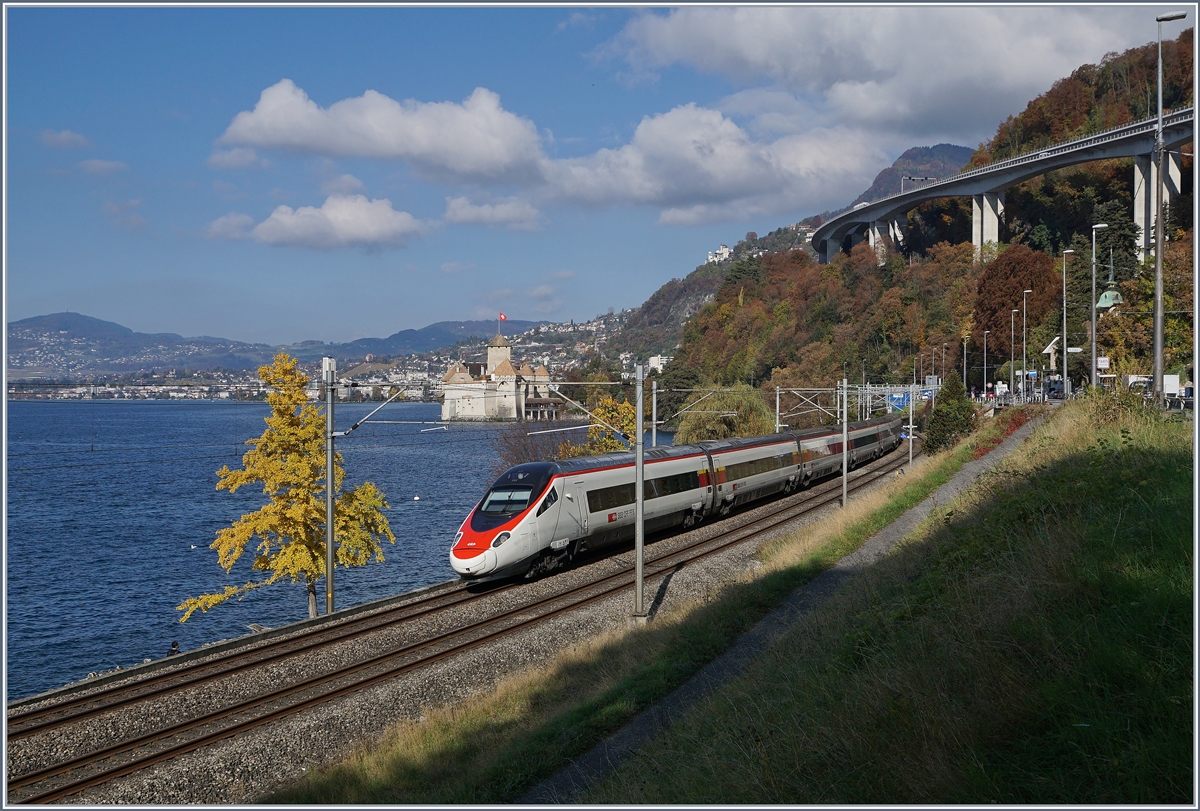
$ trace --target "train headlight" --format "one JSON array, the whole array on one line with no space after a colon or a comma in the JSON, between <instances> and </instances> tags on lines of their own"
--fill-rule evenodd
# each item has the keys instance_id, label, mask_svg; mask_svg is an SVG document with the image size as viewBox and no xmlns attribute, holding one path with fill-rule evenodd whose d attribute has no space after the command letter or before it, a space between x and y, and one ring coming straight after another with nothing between
<instances>
[{"instance_id":1,"label":"train headlight","mask_svg":"<svg viewBox=\"0 0 1200 811\"><path fill-rule=\"evenodd\" d=\"M491 545L494 549L498 547L511 537L510 533L506 531L507 532L503 532L496 536Z\"/></svg>"},{"instance_id":2,"label":"train headlight","mask_svg":"<svg viewBox=\"0 0 1200 811\"><path fill-rule=\"evenodd\" d=\"M456 535L452 544L452 549L460 541L463 536L463 532L459 531Z\"/></svg>"}]
</instances>

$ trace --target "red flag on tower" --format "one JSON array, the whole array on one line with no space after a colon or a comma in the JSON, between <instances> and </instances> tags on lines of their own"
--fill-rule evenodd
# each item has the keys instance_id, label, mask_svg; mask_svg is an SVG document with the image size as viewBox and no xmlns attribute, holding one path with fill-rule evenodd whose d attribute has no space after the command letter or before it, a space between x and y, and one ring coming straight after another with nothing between
<instances>
[{"instance_id":1,"label":"red flag on tower","mask_svg":"<svg viewBox=\"0 0 1200 811\"><path fill-rule=\"evenodd\" d=\"M502 321L506 321L507 319L504 313L500 312L502 313L499 313L499 320Z\"/></svg>"}]
</instances>

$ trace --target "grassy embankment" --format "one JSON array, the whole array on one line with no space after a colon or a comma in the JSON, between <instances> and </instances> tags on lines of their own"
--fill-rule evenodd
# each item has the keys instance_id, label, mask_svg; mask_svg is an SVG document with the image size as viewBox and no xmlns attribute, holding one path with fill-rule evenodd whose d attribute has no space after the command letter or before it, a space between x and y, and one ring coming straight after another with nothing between
<instances>
[{"instance_id":1,"label":"grassy embankment","mask_svg":"<svg viewBox=\"0 0 1200 811\"><path fill-rule=\"evenodd\" d=\"M1191 422L1158 416L1108 397L1071 405L977 490L925 525L860 588L846 590L826 609L797 626L747 672L582 799L586 802L653 803L1154 803L1193 803L1193 562Z\"/></svg>"},{"instance_id":2,"label":"grassy embankment","mask_svg":"<svg viewBox=\"0 0 1200 811\"><path fill-rule=\"evenodd\" d=\"M268 800L283 803L472 803L509 801L583 752L689 677L796 587L814 576L938 486L974 455L977 445L1004 427L996 420L976 440L919 465L880 494L855 500L832 521L819 522L797 533L790 543L777 543L764 553L766 565L755 578L713 593L709 602L660 618L641 632L615 634L564 657L557 665L507 682L497 693L453 709L431 711L422 724L399 727L379 747L358 754L337 767L310 774L299 785ZM681 800L685 795L664 782L659 800ZM602 791L620 793L630 787L618 781ZM711 773L704 778L698 785L711 784Z\"/></svg>"}]
</instances>

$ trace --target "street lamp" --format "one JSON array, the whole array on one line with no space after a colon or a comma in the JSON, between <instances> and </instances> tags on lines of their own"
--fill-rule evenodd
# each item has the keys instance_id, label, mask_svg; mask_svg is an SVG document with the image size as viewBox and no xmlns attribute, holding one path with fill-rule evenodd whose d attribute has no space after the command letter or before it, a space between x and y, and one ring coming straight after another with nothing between
<instances>
[{"instance_id":1,"label":"street lamp","mask_svg":"<svg viewBox=\"0 0 1200 811\"><path fill-rule=\"evenodd\" d=\"M933 177L917 177L902 175L901 184L901 193L904 194L904 180L915 181L935 181L939 178Z\"/></svg>"},{"instance_id":2,"label":"street lamp","mask_svg":"<svg viewBox=\"0 0 1200 811\"><path fill-rule=\"evenodd\" d=\"M1107 228L1106 223L1092 225L1091 310L1091 342L1090 346L1091 352L1091 386L1095 387L1098 383L1097 370L1096 339L1096 231Z\"/></svg>"},{"instance_id":3,"label":"street lamp","mask_svg":"<svg viewBox=\"0 0 1200 811\"><path fill-rule=\"evenodd\" d=\"M942 377L943 383L945 376L945 353L948 343L943 343L942 352Z\"/></svg>"},{"instance_id":4,"label":"street lamp","mask_svg":"<svg viewBox=\"0 0 1200 811\"><path fill-rule=\"evenodd\" d=\"M1066 276L1066 255L1074 253L1073 249L1063 249L1063 271L1062 276L1063 280L1062 321L1062 359L1063 396L1065 399L1067 392L1067 359L1068 355L1067 350L1067 299Z\"/></svg>"},{"instance_id":5,"label":"street lamp","mask_svg":"<svg viewBox=\"0 0 1200 811\"><path fill-rule=\"evenodd\" d=\"M1025 388L1028 384L1027 365L1026 334L1026 314L1027 312L1026 297L1033 290L1023 290L1023 297L1022 311L1023 321L1023 379L1021 391L1023 397L1026 395Z\"/></svg>"},{"instance_id":6,"label":"street lamp","mask_svg":"<svg viewBox=\"0 0 1200 811\"><path fill-rule=\"evenodd\" d=\"M1011 310L1010 319L1010 378L1009 397L1013 397L1013 392L1015 388L1015 359L1014 355L1015 345L1015 314L1019 311L1015 308Z\"/></svg>"},{"instance_id":7,"label":"street lamp","mask_svg":"<svg viewBox=\"0 0 1200 811\"><path fill-rule=\"evenodd\" d=\"M963 336L963 357L964 361L963 370L963 376L964 386L967 379L967 336Z\"/></svg>"},{"instance_id":8,"label":"street lamp","mask_svg":"<svg viewBox=\"0 0 1200 811\"><path fill-rule=\"evenodd\" d=\"M991 330L985 330L984 334L983 365L983 395L986 403L987 364L987 337Z\"/></svg>"},{"instance_id":9,"label":"street lamp","mask_svg":"<svg viewBox=\"0 0 1200 811\"><path fill-rule=\"evenodd\" d=\"M1156 235L1153 322L1153 370L1152 374L1155 404L1160 406L1163 401L1163 385L1165 330L1163 287L1164 224L1163 220L1164 168L1165 145L1163 139L1162 113L1163 108L1162 29L1162 22L1186 18L1186 11L1176 11L1157 16L1158 28L1158 64L1157 68L1158 110L1155 146L1157 165Z\"/></svg>"}]
</instances>

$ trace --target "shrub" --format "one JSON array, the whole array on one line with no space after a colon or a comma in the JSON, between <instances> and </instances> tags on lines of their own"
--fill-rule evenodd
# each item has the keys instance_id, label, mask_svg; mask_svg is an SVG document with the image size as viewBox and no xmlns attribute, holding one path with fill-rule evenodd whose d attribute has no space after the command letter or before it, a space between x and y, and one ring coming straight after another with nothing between
<instances>
[{"instance_id":1,"label":"shrub","mask_svg":"<svg viewBox=\"0 0 1200 811\"><path fill-rule=\"evenodd\" d=\"M945 382L937 396L925 435L924 449L932 453L952 446L965 436L974 430L976 419L975 405L968 397L964 386L956 371L951 371L946 376Z\"/></svg>"}]
</instances>

